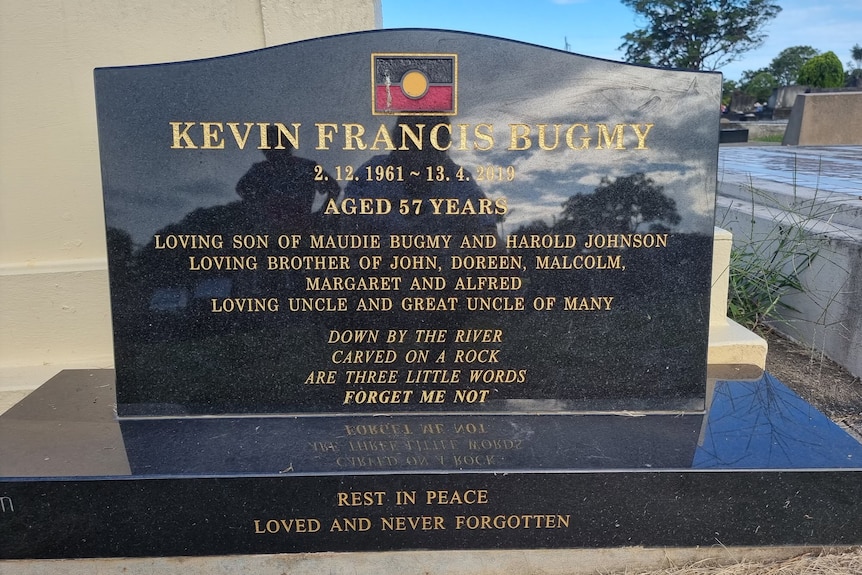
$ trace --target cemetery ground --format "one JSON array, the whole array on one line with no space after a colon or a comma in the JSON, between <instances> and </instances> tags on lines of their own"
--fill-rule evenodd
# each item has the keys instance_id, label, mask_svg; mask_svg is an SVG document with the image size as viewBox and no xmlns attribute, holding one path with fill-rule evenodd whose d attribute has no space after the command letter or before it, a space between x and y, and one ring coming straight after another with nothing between
<instances>
[{"instance_id":1,"label":"cemetery ground","mask_svg":"<svg viewBox=\"0 0 862 575\"><path fill-rule=\"evenodd\" d=\"M801 397L844 428L858 440L862 440L862 381L817 350L794 342L773 331L763 334L769 345L766 360L766 369Z\"/></svg>"},{"instance_id":2,"label":"cemetery ground","mask_svg":"<svg viewBox=\"0 0 862 575\"><path fill-rule=\"evenodd\" d=\"M603 575L803 575L857 575L862 572L862 548L840 548L809 552L787 559L772 561L748 561L742 558L735 562L720 564L714 560L707 559L687 565L673 565L662 569L646 571L638 570L628 570L620 572L599 572Z\"/></svg>"}]
</instances>

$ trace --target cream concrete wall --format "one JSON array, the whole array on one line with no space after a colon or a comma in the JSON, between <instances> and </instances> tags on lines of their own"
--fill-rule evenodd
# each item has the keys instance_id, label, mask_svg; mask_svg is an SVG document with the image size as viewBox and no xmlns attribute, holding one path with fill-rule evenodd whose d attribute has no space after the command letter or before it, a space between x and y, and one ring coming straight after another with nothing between
<instances>
[{"instance_id":1,"label":"cream concrete wall","mask_svg":"<svg viewBox=\"0 0 862 575\"><path fill-rule=\"evenodd\" d=\"M381 0L149 0L145 2L123 2L115 0L1 0L0 5L0 368L20 365L91 363L93 368L110 361L112 352L108 304L105 243L92 71L95 67L153 63L203 58L251 50L312 37L381 27Z\"/></svg>"}]
</instances>

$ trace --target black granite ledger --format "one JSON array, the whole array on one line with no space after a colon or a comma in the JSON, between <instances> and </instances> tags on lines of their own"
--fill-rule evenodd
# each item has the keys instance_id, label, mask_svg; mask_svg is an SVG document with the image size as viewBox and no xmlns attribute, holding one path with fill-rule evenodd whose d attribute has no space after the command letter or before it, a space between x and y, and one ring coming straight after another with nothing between
<instances>
[{"instance_id":1,"label":"black granite ledger","mask_svg":"<svg viewBox=\"0 0 862 575\"><path fill-rule=\"evenodd\" d=\"M571 415L497 416L471 414L463 429L446 429L451 416L336 416L342 437L324 429L323 441L316 441L326 418L314 418L313 426L293 427L277 438L262 416L227 418L147 418L122 422L133 427L118 444L120 422L111 416L112 371L64 371L0 418L0 559L262 553L415 549L497 549L680 545L817 545L858 544L862 535L860 464L862 445L767 374L750 381L719 381L692 468L654 469L670 442L649 446L648 420L663 420L662 416L624 417L622 425L608 423L609 416L574 416L597 422L601 432L557 437L556 444L536 438ZM626 451L615 434L626 434L628 425L640 426L637 449ZM633 453L641 454L641 468L608 470ZM510 420L529 422L505 432L476 424L483 420L501 425ZM284 532L291 519L303 520L304 532ZM684 431L685 421L661 426L665 434ZM677 436L677 462L692 460ZM461 457L461 466L436 464L436 459ZM378 465L388 459L398 460L400 467ZM392 430L394 418L410 420ZM289 428L298 418L283 418Z\"/></svg>"},{"instance_id":2,"label":"black granite ledger","mask_svg":"<svg viewBox=\"0 0 862 575\"><path fill-rule=\"evenodd\" d=\"M403 30L373 32L318 39L210 60L95 70L95 80L109 253L119 414L123 416L362 413L589 413L627 410L702 413L704 408L720 75L629 66L501 39L445 31Z\"/></svg>"}]
</instances>

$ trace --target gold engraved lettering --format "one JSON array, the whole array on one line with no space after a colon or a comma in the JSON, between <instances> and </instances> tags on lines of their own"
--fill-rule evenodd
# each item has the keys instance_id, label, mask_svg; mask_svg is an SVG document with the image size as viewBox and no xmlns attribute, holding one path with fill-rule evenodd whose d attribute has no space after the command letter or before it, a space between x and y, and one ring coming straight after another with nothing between
<instances>
[{"instance_id":1,"label":"gold engraved lettering","mask_svg":"<svg viewBox=\"0 0 862 575\"><path fill-rule=\"evenodd\" d=\"M525 302L523 297L471 297L466 298L467 309L470 311L523 311L525 308Z\"/></svg>"},{"instance_id":2,"label":"gold engraved lettering","mask_svg":"<svg viewBox=\"0 0 862 575\"><path fill-rule=\"evenodd\" d=\"M397 276L361 276L357 277L349 276L345 277L339 276L320 276L316 277L306 277L306 291L400 291L402 278Z\"/></svg>"},{"instance_id":3,"label":"gold engraved lettering","mask_svg":"<svg viewBox=\"0 0 862 575\"><path fill-rule=\"evenodd\" d=\"M554 124L554 141L553 145L548 145L546 131L547 133L547 124L538 124L538 144L540 149L548 151L556 149L559 144L561 124Z\"/></svg>"},{"instance_id":4,"label":"gold engraved lettering","mask_svg":"<svg viewBox=\"0 0 862 575\"><path fill-rule=\"evenodd\" d=\"M446 390L438 389L431 390L421 390L420 403L444 403L446 396Z\"/></svg>"},{"instance_id":5,"label":"gold engraved lettering","mask_svg":"<svg viewBox=\"0 0 862 575\"><path fill-rule=\"evenodd\" d=\"M626 149L623 143L624 133L624 126L619 124L614 126L613 132L609 132L607 124L597 124L598 130L598 135L596 149L603 149L603 141L609 150L612 145L612 140L617 141L613 149L622 150Z\"/></svg>"},{"instance_id":6,"label":"gold engraved lettering","mask_svg":"<svg viewBox=\"0 0 862 575\"><path fill-rule=\"evenodd\" d=\"M331 123L317 123L316 125L318 129L318 143L315 149L318 150L329 150L329 146L332 142L334 136L338 131L338 125Z\"/></svg>"},{"instance_id":7,"label":"gold engraved lettering","mask_svg":"<svg viewBox=\"0 0 862 575\"><path fill-rule=\"evenodd\" d=\"M345 139L344 150L365 150L368 146L360 139L364 135L365 129L361 124L355 123L344 123L343 125L345 132Z\"/></svg>"},{"instance_id":8,"label":"gold engraved lettering","mask_svg":"<svg viewBox=\"0 0 862 575\"><path fill-rule=\"evenodd\" d=\"M412 281L411 280L410 290L419 291L441 291L445 289L447 283L445 278L441 276L434 276L432 277L414 277Z\"/></svg>"},{"instance_id":9,"label":"gold engraved lettering","mask_svg":"<svg viewBox=\"0 0 862 575\"><path fill-rule=\"evenodd\" d=\"M231 313L235 312L244 313L271 312L277 312L279 309L279 299L274 297L268 298L225 298L223 299L211 298L211 312L216 313Z\"/></svg>"},{"instance_id":10,"label":"gold engraved lettering","mask_svg":"<svg viewBox=\"0 0 862 575\"><path fill-rule=\"evenodd\" d=\"M340 202L335 199L329 199L323 212L326 215L337 215L341 214L348 215L384 215L390 213L392 209L392 205L390 200L385 198L355 198L349 197L341 200Z\"/></svg>"},{"instance_id":11,"label":"gold engraved lettering","mask_svg":"<svg viewBox=\"0 0 862 575\"><path fill-rule=\"evenodd\" d=\"M460 246L461 249L494 249L497 245L497 236L492 234L485 234L483 235L466 235L462 240Z\"/></svg>"},{"instance_id":12,"label":"gold engraved lettering","mask_svg":"<svg viewBox=\"0 0 862 575\"><path fill-rule=\"evenodd\" d=\"M641 131L640 125L636 124L630 124L638 140L637 150L648 149L648 148L645 144L646 137L650 131L654 126L654 124L650 123L642 125L646 128L644 131Z\"/></svg>"},{"instance_id":13,"label":"gold engraved lettering","mask_svg":"<svg viewBox=\"0 0 862 575\"><path fill-rule=\"evenodd\" d=\"M369 404L388 404L409 403L414 390L385 390L346 390L343 403L345 405L354 404L358 405Z\"/></svg>"},{"instance_id":14,"label":"gold engraved lettering","mask_svg":"<svg viewBox=\"0 0 862 575\"><path fill-rule=\"evenodd\" d=\"M574 150L588 150L592 139L589 135L589 129L588 125L580 123L570 125L566 132L566 142L568 147ZM575 147L574 138L575 138L574 134L576 129L580 129L585 135L580 137L580 145Z\"/></svg>"},{"instance_id":15,"label":"gold engraved lettering","mask_svg":"<svg viewBox=\"0 0 862 575\"><path fill-rule=\"evenodd\" d=\"M321 384L330 385L335 384L335 380L337 372L333 370L324 371L320 370L321 371L311 372L305 380L303 384Z\"/></svg>"},{"instance_id":16,"label":"gold engraved lettering","mask_svg":"<svg viewBox=\"0 0 862 575\"><path fill-rule=\"evenodd\" d=\"M476 291L499 290L519 290L522 286L522 278L514 276L510 277L500 276L468 276L464 277L459 277L456 281L454 290Z\"/></svg>"},{"instance_id":17,"label":"gold engraved lettering","mask_svg":"<svg viewBox=\"0 0 862 575\"><path fill-rule=\"evenodd\" d=\"M384 144L383 149L388 151L392 151L396 149L388 130L385 124L381 124L379 127L373 142L370 148L372 150L380 150L381 148L380 144Z\"/></svg>"},{"instance_id":18,"label":"gold engraved lettering","mask_svg":"<svg viewBox=\"0 0 862 575\"><path fill-rule=\"evenodd\" d=\"M413 131L411 124L399 124L401 132L401 143L400 150L422 150L423 144L423 130L426 124L419 123L415 124L416 131ZM412 143L412 146L408 146L407 142L409 139Z\"/></svg>"},{"instance_id":19,"label":"gold engraved lettering","mask_svg":"<svg viewBox=\"0 0 862 575\"><path fill-rule=\"evenodd\" d=\"M203 143L201 147L203 149L224 149L224 141L221 137L221 132L223 131L223 127L222 123L216 122L201 122L201 126L203 133Z\"/></svg>"},{"instance_id":20,"label":"gold engraved lettering","mask_svg":"<svg viewBox=\"0 0 862 575\"><path fill-rule=\"evenodd\" d=\"M440 151L447 151L451 146L451 128L448 124L442 123L434 126L430 132L430 140L432 147ZM440 136L440 129L445 130L446 134L445 136ZM441 140L446 143L445 144L441 144Z\"/></svg>"},{"instance_id":21,"label":"gold engraved lettering","mask_svg":"<svg viewBox=\"0 0 862 575\"><path fill-rule=\"evenodd\" d=\"M331 355L331 361L335 364L389 364L394 363L397 359L397 351L390 349L368 350L361 350L357 349L351 350L345 350L337 349Z\"/></svg>"},{"instance_id":22,"label":"gold engraved lettering","mask_svg":"<svg viewBox=\"0 0 862 575\"><path fill-rule=\"evenodd\" d=\"M384 505L386 494L384 491L351 491L349 492L338 492L336 496L337 507L343 507L378 506Z\"/></svg>"},{"instance_id":23,"label":"gold engraved lettering","mask_svg":"<svg viewBox=\"0 0 862 575\"><path fill-rule=\"evenodd\" d=\"M558 234L532 234L528 235L509 235L506 239L506 249L574 249L577 245L577 237L573 235L569 234L562 235Z\"/></svg>"},{"instance_id":24,"label":"gold engraved lettering","mask_svg":"<svg viewBox=\"0 0 862 575\"><path fill-rule=\"evenodd\" d=\"M256 124L249 122L245 122L245 133L240 134L238 122L228 122L227 124L239 149L243 150L247 142L251 129Z\"/></svg>"},{"instance_id":25,"label":"gold engraved lettering","mask_svg":"<svg viewBox=\"0 0 862 575\"><path fill-rule=\"evenodd\" d=\"M403 249L408 250L415 249L424 250L428 249L435 250L449 248L452 237L451 235L389 235L389 247L392 249Z\"/></svg>"},{"instance_id":26,"label":"gold engraved lettering","mask_svg":"<svg viewBox=\"0 0 862 575\"><path fill-rule=\"evenodd\" d=\"M490 150L494 147L493 128L493 124L481 123L474 127L474 135L475 139L473 149L477 151L486 151Z\"/></svg>"},{"instance_id":27,"label":"gold engraved lettering","mask_svg":"<svg viewBox=\"0 0 862 575\"><path fill-rule=\"evenodd\" d=\"M614 269L623 270L625 269L621 262L621 256L617 255L578 255L574 256L536 256L536 269L541 270L593 269L602 270Z\"/></svg>"},{"instance_id":28,"label":"gold engraved lettering","mask_svg":"<svg viewBox=\"0 0 862 575\"><path fill-rule=\"evenodd\" d=\"M232 247L235 249L266 249L269 245L269 238L268 234L259 235L248 234L244 235L234 235L232 238Z\"/></svg>"},{"instance_id":29,"label":"gold engraved lettering","mask_svg":"<svg viewBox=\"0 0 862 575\"><path fill-rule=\"evenodd\" d=\"M444 518L440 516L392 516L388 517L381 517L381 531L416 531L445 530L444 522Z\"/></svg>"},{"instance_id":30,"label":"gold engraved lettering","mask_svg":"<svg viewBox=\"0 0 862 575\"><path fill-rule=\"evenodd\" d=\"M355 518L334 518L330 528L330 532L365 532L370 530L372 526L372 523L370 519L366 517L359 517Z\"/></svg>"},{"instance_id":31,"label":"gold engraved lettering","mask_svg":"<svg viewBox=\"0 0 862 575\"><path fill-rule=\"evenodd\" d=\"M468 489L463 491L453 490L432 490L426 491L426 505L458 505L467 504L471 505L478 504L486 504L489 502L488 497L488 490L484 489Z\"/></svg>"},{"instance_id":32,"label":"gold engraved lettering","mask_svg":"<svg viewBox=\"0 0 862 575\"><path fill-rule=\"evenodd\" d=\"M346 384L394 384L398 382L399 370L346 370Z\"/></svg>"},{"instance_id":33,"label":"gold engraved lettering","mask_svg":"<svg viewBox=\"0 0 862 575\"><path fill-rule=\"evenodd\" d=\"M422 255L405 255L403 256L393 256L391 262L388 267L393 270L439 270L438 256Z\"/></svg>"},{"instance_id":34,"label":"gold engraved lettering","mask_svg":"<svg viewBox=\"0 0 862 575\"><path fill-rule=\"evenodd\" d=\"M366 298L360 298L357 303L355 310L358 311L365 311L369 312L376 311L390 311L393 307L392 299L387 297L370 297Z\"/></svg>"},{"instance_id":35,"label":"gold engraved lettering","mask_svg":"<svg viewBox=\"0 0 862 575\"><path fill-rule=\"evenodd\" d=\"M668 243L668 233L647 233L645 234L588 234L584 247L588 249L602 249L631 248L666 248Z\"/></svg>"},{"instance_id":36,"label":"gold engraved lettering","mask_svg":"<svg viewBox=\"0 0 862 575\"><path fill-rule=\"evenodd\" d=\"M455 343L502 343L503 330L499 329L456 329Z\"/></svg>"},{"instance_id":37,"label":"gold engraved lettering","mask_svg":"<svg viewBox=\"0 0 862 575\"><path fill-rule=\"evenodd\" d=\"M410 384L455 384L460 382L461 370L427 369L422 369L412 370L412 369L407 372L405 383Z\"/></svg>"},{"instance_id":38,"label":"gold engraved lettering","mask_svg":"<svg viewBox=\"0 0 862 575\"><path fill-rule=\"evenodd\" d=\"M170 234L164 237L158 234L154 235L154 249L176 249L180 248L185 249L223 249L223 239L221 235L181 234Z\"/></svg>"},{"instance_id":39,"label":"gold engraved lettering","mask_svg":"<svg viewBox=\"0 0 862 575\"><path fill-rule=\"evenodd\" d=\"M312 298L298 298L292 297L288 299L288 309L292 312L345 312L348 308L348 302L347 298L332 298L328 297Z\"/></svg>"},{"instance_id":40,"label":"gold engraved lettering","mask_svg":"<svg viewBox=\"0 0 862 575\"><path fill-rule=\"evenodd\" d=\"M370 235L349 234L345 235L310 235L310 247L313 249L377 249L381 247L379 235Z\"/></svg>"},{"instance_id":41,"label":"gold engraved lettering","mask_svg":"<svg viewBox=\"0 0 862 575\"><path fill-rule=\"evenodd\" d=\"M499 515L493 516L485 515L455 516L455 529L484 530L530 529L557 529L570 528L570 515L550 514L524 514L522 515Z\"/></svg>"},{"instance_id":42,"label":"gold engraved lettering","mask_svg":"<svg viewBox=\"0 0 862 575\"><path fill-rule=\"evenodd\" d=\"M329 344L344 343L342 344L359 343L377 343L379 339L379 330L375 329L353 329L351 330L330 330L327 342Z\"/></svg>"},{"instance_id":43,"label":"gold engraved lettering","mask_svg":"<svg viewBox=\"0 0 862 575\"><path fill-rule=\"evenodd\" d=\"M274 125L277 130L277 141L273 149L280 150L286 149L284 139L286 139L292 148L299 149L299 133L300 123L292 123L293 131L292 133L284 124L276 122Z\"/></svg>"},{"instance_id":44,"label":"gold engraved lettering","mask_svg":"<svg viewBox=\"0 0 862 575\"><path fill-rule=\"evenodd\" d=\"M586 297L566 296L564 299L564 311L605 311L610 310L614 297L610 296Z\"/></svg>"},{"instance_id":45,"label":"gold engraved lettering","mask_svg":"<svg viewBox=\"0 0 862 575\"><path fill-rule=\"evenodd\" d=\"M458 297L406 297L401 300L401 311L457 311Z\"/></svg>"},{"instance_id":46,"label":"gold engraved lettering","mask_svg":"<svg viewBox=\"0 0 862 575\"><path fill-rule=\"evenodd\" d=\"M314 256L267 256L267 270L284 270L307 271L313 270L317 271L342 270L350 269L349 257L337 255L318 255Z\"/></svg>"},{"instance_id":47,"label":"gold engraved lettering","mask_svg":"<svg viewBox=\"0 0 862 575\"><path fill-rule=\"evenodd\" d=\"M170 149L197 149L197 146L196 146L188 133L190 128L197 124L194 122L169 122L172 128L173 142Z\"/></svg>"},{"instance_id":48,"label":"gold engraved lettering","mask_svg":"<svg viewBox=\"0 0 862 575\"><path fill-rule=\"evenodd\" d=\"M457 270L461 269L470 270L476 269L485 270L519 270L523 268L523 263L522 256L518 255L453 255L451 258L451 270Z\"/></svg>"},{"instance_id":49,"label":"gold engraved lettering","mask_svg":"<svg viewBox=\"0 0 862 575\"><path fill-rule=\"evenodd\" d=\"M287 533L315 533L321 530L321 523L318 519L312 518L292 518L288 519L272 519L268 520L254 519L255 534L275 534L280 532Z\"/></svg>"},{"instance_id":50,"label":"gold engraved lettering","mask_svg":"<svg viewBox=\"0 0 862 575\"><path fill-rule=\"evenodd\" d=\"M455 391L455 396L454 403L484 403L490 393L491 390L486 389L480 390L463 390L459 389Z\"/></svg>"},{"instance_id":51,"label":"gold engraved lettering","mask_svg":"<svg viewBox=\"0 0 862 575\"><path fill-rule=\"evenodd\" d=\"M523 124L510 124L510 144L508 150L513 151L521 151L529 149L532 144L530 137L531 129L529 125Z\"/></svg>"},{"instance_id":52,"label":"gold engraved lettering","mask_svg":"<svg viewBox=\"0 0 862 575\"><path fill-rule=\"evenodd\" d=\"M216 255L212 256L189 256L189 271L202 271L221 270L226 271L255 270L259 267L256 256L231 256Z\"/></svg>"},{"instance_id":53,"label":"gold engraved lettering","mask_svg":"<svg viewBox=\"0 0 862 575\"><path fill-rule=\"evenodd\" d=\"M469 378L471 383L500 384L525 383L527 373L526 369L517 370L511 369L490 369L486 370L471 370Z\"/></svg>"}]
</instances>

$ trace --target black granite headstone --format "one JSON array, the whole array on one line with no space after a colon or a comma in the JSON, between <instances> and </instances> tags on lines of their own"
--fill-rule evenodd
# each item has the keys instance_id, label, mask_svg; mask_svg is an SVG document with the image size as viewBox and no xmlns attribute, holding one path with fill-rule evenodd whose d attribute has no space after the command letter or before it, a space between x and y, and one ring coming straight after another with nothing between
<instances>
[{"instance_id":1,"label":"black granite headstone","mask_svg":"<svg viewBox=\"0 0 862 575\"><path fill-rule=\"evenodd\" d=\"M409 30L325 38L212 60L96 70L97 108L107 222L119 410L121 416L359 413L579 413L618 411L703 412L704 404L720 75L658 70L613 63L505 40L458 33Z\"/></svg>"}]
</instances>

